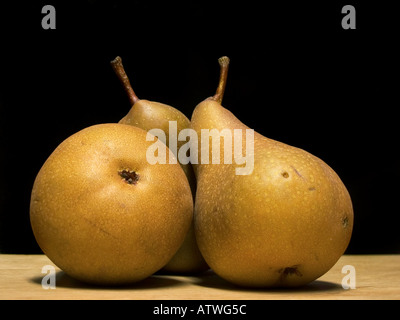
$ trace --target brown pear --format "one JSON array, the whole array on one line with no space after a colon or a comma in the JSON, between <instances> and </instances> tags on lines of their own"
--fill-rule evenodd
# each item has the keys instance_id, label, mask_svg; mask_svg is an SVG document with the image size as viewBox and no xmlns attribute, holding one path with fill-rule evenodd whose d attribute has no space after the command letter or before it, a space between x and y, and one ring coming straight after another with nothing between
<instances>
[{"instance_id":1,"label":"brown pear","mask_svg":"<svg viewBox=\"0 0 400 320\"><path fill-rule=\"evenodd\" d=\"M221 57L219 61L221 68L220 81L216 94L197 105L191 119L191 126L200 138L202 128L225 134L217 148L212 148L212 136L207 146L199 142L199 153L194 165L197 182L194 220L196 237L200 250L209 266L221 277L233 283L244 286L260 287L283 286L298 286L306 284L316 279L328 271L345 251L350 241L353 225L353 209L349 193L341 180L331 167L315 156L303 150L265 137L252 130L221 105L226 83L229 61L228 57ZM236 161L228 156L236 153L240 150L247 163ZM242 145L235 141L229 146L228 136L242 138ZM208 164L205 160L204 151L209 153ZM246 106L246 101L241 101L245 108L254 108L254 106ZM216 149L219 151L219 161L215 156Z\"/></svg>"},{"instance_id":2,"label":"brown pear","mask_svg":"<svg viewBox=\"0 0 400 320\"><path fill-rule=\"evenodd\" d=\"M32 228L37 241L42 250L55 264L72 277L85 282L108 285L125 284L142 280L162 268L173 256L182 244L192 222L193 202L191 191L185 175L179 164L149 164L146 153L152 142L146 140L147 132L139 128L121 124L99 124L84 129L74 134L62 142L49 157L40 170L35 180L31 196L30 215ZM174 157L171 151L168 157Z\"/></svg>"},{"instance_id":3,"label":"brown pear","mask_svg":"<svg viewBox=\"0 0 400 320\"><path fill-rule=\"evenodd\" d=\"M135 126L147 131L154 129L161 129L165 134L165 144L170 147L170 138L176 142L176 148L171 148L177 158L178 156L176 153L187 141L179 141L176 136L169 136L179 134L180 130L190 128L190 120L179 110L169 105L153 101L138 98L133 89L124 68L120 57L116 57L111 63L113 69L122 84L131 104L131 108L126 116L121 119L119 123ZM182 246L171 260L162 270L179 273L189 273L205 271L209 268L205 262L198 248L194 234L194 226L192 225ZM179 162L187 177L194 197L196 190L196 181L191 163L183 164ZM170 129L170 122L176 123L176 131Z\"/></svg>"}]
</instances>

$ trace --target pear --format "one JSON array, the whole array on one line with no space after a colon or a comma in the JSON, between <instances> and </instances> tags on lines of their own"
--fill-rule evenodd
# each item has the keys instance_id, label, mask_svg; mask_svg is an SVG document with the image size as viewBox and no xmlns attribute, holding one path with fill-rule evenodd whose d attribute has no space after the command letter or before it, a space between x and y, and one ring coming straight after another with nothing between
<instances>
[{"instance_id":1,"label":"pear","mask_svg":"<svg viewBox=\"0 0 400 320\"><path fill-rule=\"evenodd\" d=\"M353 210L350 195L338 175L322 160L303 150L265 137L246 126L229 111L221 105L226 83L229 64L229 58L223 57L219 59L220 65L220 80L216 94L197 105L191 119L191 128L195 130L199 138L204 130L230 133L232 137L242 138L242 144L225 145L225 138L220 140L220 145L213 149L210 136L208 146L205 139L201 139L198 158L193 160L197 184L194 215L195 233L200 251L211 269L222 278L239 286L260 287L291 287L304 285L316 279L328 271L345 251L350 241L353 225ZM225 156L239 151L254 162L247 172L238 172L240 162L229 159ZM209 153L208 161L199 161L205 152ZM214 161L216 150L220 153L219 163Z\"/></svg>"},{"instance_id":2,"label":"pear","mask_svg":"<svg viewBox=\"0 0 400 320\"><path fill-rule=\"evenodd\" d=\"M146 278L164 266L181 246L192 222L193 210L193 201L191 191L185 175L179 164L149 164L146 157L146 151L153 142L146 140L147 132L139 128L121 124L99 124L84 129L74 134L62 142L47 159L35 179L31 196L30 213L31 224L36 240L43 251L56 265L73 278L90 283L106 285L115 285L133 283ZM171 151L168 157L174 157Z\"/></svg>"},{"instance_id":3,"label":"pear","mask_svg":"<svg viewBox=\"0 0 400 320\"><path fill-rule=\"evenodd\" d=\"M121 83L128 97L131 104L131 109L118 123L135 126L147 131L154 129L161 129L165 134L166 141L162 141L169 147L170 138L176 143L176 148L171 148L177 158L176 152L187 142L183 141L178 141L177 136L170 137L170 133L174 135L178 134L182 130L190 127L190 121L182 112L175 108L166 104L161 103L138 98L133 89L123 66L121 57L117 56L111 63L113 69ZM196 273L209 269L198 248L194 233L194 225L192 224L183 244L176 254L166 266L162 270L177 273ZM196 186L196 181L191 163L183 164L179 162L187 177L191 188L193 197L195 196ZM176 133L174 130L170 131L170 120L176 124Z\"/></svg>"}]
</instances>

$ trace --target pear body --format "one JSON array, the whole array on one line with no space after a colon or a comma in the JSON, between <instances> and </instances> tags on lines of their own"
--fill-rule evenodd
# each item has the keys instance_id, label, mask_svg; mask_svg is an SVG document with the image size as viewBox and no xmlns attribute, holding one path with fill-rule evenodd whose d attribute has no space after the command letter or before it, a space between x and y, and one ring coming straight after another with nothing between
<instances>
[{"instance_id":1,"label":"pear body","mask_svg":"<svg viewBox=\"0 0 400 320\"><path fill-rule=\"evenodd\" d=\"M169 261L183 242L192 221L193 205L191 191L184 172L178 164L160 164L150 165L146 159L146 150L153 143L146 140L147 132L139 128L120 124L101 124L84 129L66 139L59 145L42 166L35 180L31 196L30 213L31 225L37 241L42 250L55 264L72 277L85 282L100 284L124 284L139 281L153 274Z\"/></svg>"},{"instance_id":2,"label":"pear body","mask_svg":"<svg viewBox=\"0 0 400 320\"><path fill-rule=\"evenodd\" d=\"M328 165L318 158L305 151L254 133L254 168L249 175L237 175L235 162L225 164L223 142L220 146L221 164L202 164L194 165L197 181L194 220L196 237L201 253L211 268L224 279L241 286L261 287L300 286L315 280L330 269L344 252L350 241L353 224L353 209L348 191L338 176ZM242 123L229 111L211 99L207 99L198 105L194 111L190 124L200 137L201 129L233 130L242 129L245 141L245 130L249 128ZM211 141L208 151L212 156ZM204 149L201 145L199 159ZM243 143L243 154L245 154L245 142Z\"/></svg>"},{"instance_id":3,"label":"pear body","mask_svg":"<svg viewBox=\"0 0 400 320\"><path fill-rule=\"evenodd\" d=\"M177 158L176 151L179 151L180 147L186 143L185 141L179 141L176 136L171 135L179 134L182 130L190 128L190 120L184 114L174 107L162 103L141 99L133 104L127 115L119 121L120 123L135 126L147 131L154 129L160 129L165 133L166 139L165 144L169 147L170 138L177 141L177 150L172 150ZM198 248L194 232L193 223L182 245L170 262L165 265L162 270L175 273L195 273L207 270L209 268L201 254ZM180 164L185 173L190 185L193 197L195 195L196 187L196 180L192 166L189 162L188 164ZM170 129L170 121L176 122L176 131Z\"/></svg>"}]
</instances>

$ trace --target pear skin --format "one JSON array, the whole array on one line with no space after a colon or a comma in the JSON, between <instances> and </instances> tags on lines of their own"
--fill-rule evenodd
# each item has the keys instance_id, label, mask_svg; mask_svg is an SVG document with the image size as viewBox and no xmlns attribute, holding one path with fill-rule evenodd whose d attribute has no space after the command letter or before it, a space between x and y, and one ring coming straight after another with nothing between
<instances>
[{"instance_id":1,"label":"pear skin","mask_svg":"<svg viewBox=\"0 0 400 320\"><path fill-rule=\"evenodd\" d=\"M331 268L345 251L350 241L353 227L353 209L350 196L345 186L337 174L322 160L303 150L265 137L254 131L254 168L249 175L238 175L236 169L239 165L233 161L229 164L224 158L224 144L221 138L220 151L220 164L193 164L197 180L194 220L196 238L201 253L212 270L224 279L240 286L259 287L290 287L304 285L320 277ZM196 106L191 119L191 127L200 137L201 129L231 130L242 129L242 154L246 153L245 131L250 128L245 125L221 104L224 86L229 60L225 57L220 63L221 69L225 69L216 95L205 100ZM211 157L213 152L210 141L208 150ZM199 159L204 148L199 147Z\"/></svg>"},{"instance_id":2,"label":"pear skin","mask_svg":"<svg viewBox=\"0 0 400 320\"><path fill-rule=\"evenodd\" d=\"M31 224L36 240L43 251L56 265L73 278L86 282L105 285L125 284L139 281L153 274L165 265L172 258L183 242L192 222L193 202L191 191L185 175L179 164L160 164L150 165L146 158L146 150L153 143L146 140L147 132L137 127L120 124L99 124L79 131L62 142L49 157L40 170L35 180L31 196L30 213ZM168 157L174 157L171 151Z\"/></svg>"},{"instance_id":3,"label":"pear skin","mask_svg":"<svg viewBox=\"0 0 400 320\"><path fill-rule=\"evenodd\" d=\"M178 135L181 130L190 128L190 120L181 112L175 108L162 103L142 99L138 99L131 108L126 116L124 116L118 123L135 126L147 131L154 129L161 129L165 134L167 147L169 147L169 121L176 121ZM194 174L193 169L191 164L180 164L187 177L193 193L194 195L196 188L196 180ZM177 141L177 150L179 150L182 145L186 143L185 141ZM171 150L174 154L177 157L175 150Z\"/></svg>"},{"instance_id":4,"label":"pear skin","mask_svg":"<svg viewBox=\"0 0 400 320\"><path fill-rule=\"evenodd\" d=\"M190 128L190 121L182 112L175 108L166 104L161 103L138 98L135 93L126 74L120 57L116 57L111 63L114 70L121 82L127 94L132 106L127 115L122 118L119 123L135 126L147 131L154 129L160 129L165 133L166 139L165 143L169 148L170 134L170 121L176 121L177 134L184 129ZM198 248L194 232L194 226L192 225L181 247L171 261L164 266L163 271L178 273L198 273L209 269ZM183 164L179 162L188 180L194 198L196 190L196 180L191 163ZM170 148L178 159L176 153L187 141L177 141L177 149ZM176 141L178 137L171 137Z\"/></svg>"}]
</instances>

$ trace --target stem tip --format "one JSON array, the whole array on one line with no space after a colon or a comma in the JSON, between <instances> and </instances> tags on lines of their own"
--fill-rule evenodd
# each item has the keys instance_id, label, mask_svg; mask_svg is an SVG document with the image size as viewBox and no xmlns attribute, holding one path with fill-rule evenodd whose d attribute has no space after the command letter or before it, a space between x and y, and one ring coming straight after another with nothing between
<instances>
[{"instance_id":1,"label":"stem tip","mask_svg":"<svg viewBox=\"0 0 400 320\"><path fill-rule=\"evenodd\" d=\"M228 67L228 66L230 62L230 61L229 57L225 56L221 57L218 60L220 66L223 67Z\"/></svg>"},{"instance_id":2,"label":"stem tip","mask_svg":"<svg viewBox=\"0 0 400 320\"><path fill-rule=\"evenodd\" d=\"M229 67L230 60L227 56L223 56L218 59L218 62L220 66L220 75L218 87L216 92L212 99L220 104L222 103L222 101L224 94L227 80L227 76Z\"/></svg>"}]
</instances>

